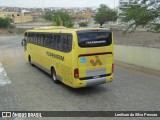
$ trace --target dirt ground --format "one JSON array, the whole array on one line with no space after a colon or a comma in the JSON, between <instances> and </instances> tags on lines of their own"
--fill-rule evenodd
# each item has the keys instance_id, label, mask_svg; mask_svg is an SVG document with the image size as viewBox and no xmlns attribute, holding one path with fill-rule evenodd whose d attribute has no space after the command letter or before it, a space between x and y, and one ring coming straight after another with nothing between
<instances>
[{"instance_id":1,"label":"dirt ground","mask_svg":"<svg viewBox=\"0 0 160 120\"><path fill-rule=\"evenodd\" d=\"M6 35L4 36L11 35L22 34L28 29L19 29L21 28L17 29L16 28L14 29L0 29L0 36Z\"/></svg>"},{"instance_id":2,"label":"dirt ground","mask_svg":"<svg viewBox=\"0 0 160 120\"><path fill-rule=\"evenodd\" d=\"M122 34L123 31L113 31L114 33L114 41L116 45L123 45L138 46L147 47L156 48L160 48L160 33L144 32L140 31L136 31L132 33L129 33L125 35Z\"/></svg>"},{"instance_id":3,"label":"dirt ground","mask_svg":"<svg viewBox=\"0 0 160 120\"><path fill-rule=\"evenodd\" d=\"M8 30L2 29L0 29L0 35L5 34L9 33L8 32Z\"/></svg>"}]
</instances>

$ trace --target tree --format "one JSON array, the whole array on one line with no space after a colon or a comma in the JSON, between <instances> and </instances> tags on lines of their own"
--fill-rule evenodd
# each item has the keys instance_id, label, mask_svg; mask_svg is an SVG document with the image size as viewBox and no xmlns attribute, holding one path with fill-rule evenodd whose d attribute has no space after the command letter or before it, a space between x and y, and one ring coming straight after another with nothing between
<instances>
[{"instance_id":1,"label":"tree","mask_svg":"<svg viewBox=\"0 0 160 120\"><path fill-rule=\"evenodd\" d=\"M57 14L54 18L54 20L53 25L58 26L62 26L62 20L59 14Z\"/></svg>"},{"instance_id":2,"label":"tree","mask_svg":"<svg viewBox=\"0 0 160 120\"><path fill-rule=\"evenodd\" d=\"M71 17L70 17L68 12L64 12L64 11L59 10L57 11L49 11L45 13L45 17L43 17L47 20L53 21L53 24L57 26L61 26L60 25L67 27L73 27L73 25L74 25L72 20Z\"/></svg>"},{"instance_id":3,"label":"tree","mask_svg":"<svg viewBox=\"0 0 160 120\"><path fill-rule=\"evenodd\" d=\"M60 17L62 21L62 25L66 27L73 27L73 23L71 17L70 17L68 12L64 12L64 11L59 10L55 12L54 15L53 19L54 23L55 21L56 16L60 16Z\"/></svg>"},{"instance_id":4,"label":"tree","mask_svg":"<svg viewBox=\"0 0 160 120\"><path fill-rule=\"evenodd\" d=\"M80 22L78 23L80 27L87 27L88 26L88 22Z\"/></svg>"},{"instance_id":5,"label":"tree","mask_svg":"<svg viewBox=\"0 0 160 120\"><path fill-rule=\"evenodd\" d=\"M107 6L103 4L101 4L99 8L98 7L97 12L94 18L95 21L100 24L101 28L102 26L105 22L113 21L116 21L117 19L117 12L113 10Z\"/></svg>"},{"instance_id":6,"label":"tree","mask_svg":"<svg viewBox=\"0 0 160 120\"><path fill-rule=\"evenodd\" d=\"M12 19L7 17L5 18L1 18L0 16L0 28L7 28L12 26L11 23L12 23Z\"/></svg>"},{"instance_id":7,"label":"tree","mask_svg":"<svg viewBox=\"0 0 160 120\"><path fill-rule=\"evenodd\" d=\"M128 31L135 31L137 27L146 27L148 26L151 30L156 32L160 32L160 24L157 23L158 19L158 18L160 15L160 8L157 3L157 5L155 5L155 2L151 1L150 2L147 0L139 0L139 2L138 2L133 5L126 5L124 6L128 9L124 10L124 11L122 15L125 16L121 18L123 22L127 23L127 25L126 29L124 33L126 33Z\"/></svg>"},{"instance_id":8,"label":"tree","mask_svg":"<svg viewBox=\"0 0 160 120\"><path fill-rule=\"evenodd\" d=\"M43 17L47 20L52 21L53 21L53 18L54 12L50 11L47 11Z\"/></svg>"}]
</instances>

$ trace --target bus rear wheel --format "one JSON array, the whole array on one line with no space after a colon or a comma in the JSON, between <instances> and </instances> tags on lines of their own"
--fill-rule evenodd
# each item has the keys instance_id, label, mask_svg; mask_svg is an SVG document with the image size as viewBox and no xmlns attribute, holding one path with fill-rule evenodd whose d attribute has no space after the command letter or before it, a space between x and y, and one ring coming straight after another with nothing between
<instances>
[{"instance_id":1,"label":"bus rear wheel","mask_svg":"<svg viewBox=\"0 0 160 120\"><path fill-rule=\"evenodd\" d=\"M51 69L51 73L52 81L53 79L54 83L58 84L56 83L59 83L59 80L57 78L56 72L54 68Z\"/></svg>"}]
</instances>

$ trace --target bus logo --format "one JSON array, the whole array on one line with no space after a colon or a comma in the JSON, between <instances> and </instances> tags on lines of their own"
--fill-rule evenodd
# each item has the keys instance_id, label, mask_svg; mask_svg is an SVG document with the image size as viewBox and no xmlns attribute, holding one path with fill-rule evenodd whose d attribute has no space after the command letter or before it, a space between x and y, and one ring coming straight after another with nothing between
<instances>
[{"instance_id":1,"label":"bus logo","mask_svg":"<svg viewBox=\"0 0 160 120\"><path fill-rule=\"evenodd\" d=\"M97 66L97 64L100 65L102 65L102 63L99 58L99 56L94 56L96 57L96 61L92 60L90 60L90 62L92 65L93 66Z\"/></svg>"},{"instance_id":2,"label":"bus logo","mask_svg":"<svg viewBox=\"0 0 160 120\"><path fill-rule=\"evenodd\" d=\"M81 64L82 63L86 63L86 61L87 61L85 57L84 57L80 59Z\"/></svg>"}]
</instances>

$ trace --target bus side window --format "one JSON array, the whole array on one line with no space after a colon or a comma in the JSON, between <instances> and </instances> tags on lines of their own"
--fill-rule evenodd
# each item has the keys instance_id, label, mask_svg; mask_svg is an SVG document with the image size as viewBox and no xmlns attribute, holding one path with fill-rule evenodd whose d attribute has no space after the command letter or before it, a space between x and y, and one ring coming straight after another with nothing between
<instances>
[{"instance_id":1,"label":"bus side window","mask_svg":"<svg viewBox=\"0 0 160 120\"><path fill-rule=\"evenodd\" d=\"M54 35L54 38L53 49L58 50L58 35Z\"/></svg>"},{"instance_id":2,"label":"bus side window","mask_svg":"<svg viewBox=\"0 0 160 120\"><path fill-rule=\"evenodd\" d=\"M28 33L28 39L31 44L32 42L30 38L30 33Z\"/></svg>"},{"instance_id":3,"label":"bus side window","mask_svg":"<svg viewBox=\"0 0 160 120\"><path fill-rule=\"evenodd\" d=\"M59 51L63 51L62 44L63 46L63 35L58 35L58 49Z\"/></svg>"},{"instance_id":4,"label":"bus side window","mask_svg":"<svg viewBox=\"0 0 160 120\"><path fill-rule=\"evenodd\" d=\"M30 40L31 40L34 45L35 43L33 37L33 33L30 33Z\"/></svg>"},{"instance_id":5,"label":"bus side window","mask_svg":"<svg viewBox=\"0 0 160 120\"><path fill-rule=\"evenodd\" d=\"M67 52L70 52L72 49L72 36L71 35L67 35Z\"/></svg>"},{"instance_id":6,"label":"bus side window","mask_svg":"<svg viewBox=\"0 0 160 120\"><path fill-rule=\"evenodd\" d=\"M29 39L33 45L33 41L31 37L31 33L29 33Z\"/></svg>"},{"instance_id":7,"label":"bus side window","mask_svg":"<svg viewBox=\"0 0 160 120\"><path fill-rule=\"evenodd\" d=\"M38 42L37 37L35 32L34 34L34 41L35 39L37 46L38 44Z\"/></svg>"},{"instance_id":8,"label":"bus side window","mask_svg":"<svg viewBox=\"0 0 160 120\"><path fill-rule=\"evenodd\" d=\"M62 51L65 52L70 52L72 48L72 36L70 35L63 35L62 39L63 37L62 42Z\"/></svg>"},{"instance_id":9,"label":"bus side window","mask_svg":"<svg viewBox=\"0 0 160 120\"><path fill-rule=\"evenodd\" d=\"M45 35L44 33L43 38L44 41L43 44L46 48L48 44L47 41L48 43L47 37L46 33Z\"/></svg>"},{"instance_id":10,"label":"bus side window","mask_svg":"<svg viewBox=\"0 0 160 120\"><path fill-rule=\"evenodd\" d=\"M43 46L45 45L43 44L44 38L44 34L40 34L39 36L40 40L40 45Z\"/></svg>"},{"instance_id":11,"label":"bus side window","mask_svg":"<svg viewBox=\"0 0 160 120\"><path fill-rule=\"evenodd\" d=\"M50 34L48 34L48 38L50 42L49 43L49 48L53 48L53 44L54 40L52 35Z\"/></svg>"},{"instance_id":12,"label":"bus side window","mask_svg":"<svg viewBox=\"0 0 160 120\"><path fill-rule=\"evenodd\" d=\"M61 43L62 47L62 51L64 52L67 52L67 35L63 35L61 36L62 40L61 38L62 45Z\"/></svg>"},{"instance_id":13,"label":"bus side window","mask_svg":"<svg viewBox=\"0 0 160 120\"><path fill-rule=\"evenodd\" d=\"M26 37L27 43L30 43L28 33L26 33Z\"/></svg>"},{"instance_id":14,"label":"bus side window","mask_svg":"<svg viewBox=\"0 0 160 120\"><path fill-rule=\"evenodd\" d=\"M45 38L45 46L48 48L52 48L53 45L52 36L51 34L47 34Z\"/></svg>"},{"instance_id":15,"label":"bus side window","mask_svg":"<svg viewBox=\"0 0 160 120\"><path fill-rule=\"evenodd\" d=\"M41 44L41 34L39 34L37 35L38 39L38 42L39 46L43 46Z\"/></svg>"},{"instance_id":16,"label":"bus side window","mask_svg":"<svg viewBox=\"0 0 160 120\"><path fill-rule=\"evenodd\" d=\"M39 34L36 33L35 35L37 42L38 45L40 46Z\"/></svg>"},{"instance_id":17,"label":"bus side window","mask_svg":"<svg viewBox=\"0 0 160 120\"><path fill-rule=\"evenodd\" d=\"M34 42L34 44L37 44L35 37L35 35L36 34L32 33L32 38Z\"/></svg>"},{"instance_id":18,"label":"bus side window","mask_svg":"<svg viewBox=\"0 0 160 120\"><path fill-rule=\"evenodd\" d=\"M34 42L34 44L36 44L36 40L34 38L34 33L32 33L32 38Z\"/></svg>"}]
</instances>

